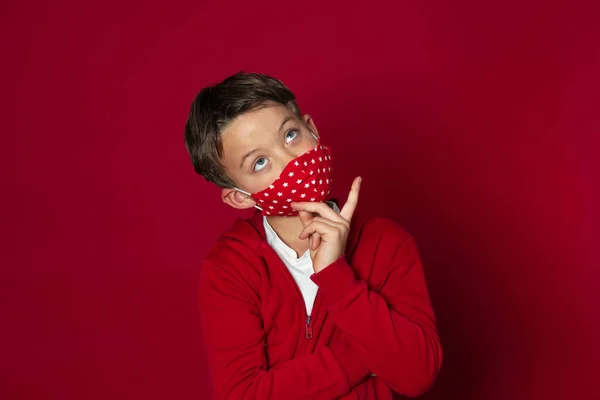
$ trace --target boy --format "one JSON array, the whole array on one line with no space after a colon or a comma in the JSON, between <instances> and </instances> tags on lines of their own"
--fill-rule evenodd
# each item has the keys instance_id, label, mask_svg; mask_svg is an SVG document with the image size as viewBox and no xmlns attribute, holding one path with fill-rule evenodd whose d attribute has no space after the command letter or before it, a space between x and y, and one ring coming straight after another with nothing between
<instances>
[{"instance_id":1,"label":"boy","mask_svg":"<svg viewBox=\"0 0 600 400\"><path fill-rule=\"evenodd\" d=\"M442 363L442 353L420 260L413 238L392 221L378 218L362 219L353 217L359 194L361 178L355 179L346 202L341 209L329 200L332 166L331 151L324 145L312 118L301 114L291 91L279 80L259 74L239 73L214 86L203 89L193 102L185 130L186 145L197 172L220 187L223 202L236 209L258 208L253 217L237 221L231 230L223 234L202 265L199 282L199 300L204 338L217 399L392 399L392 391L411 397L420 395L432 385Z\"/></svg>"}]
</instances>

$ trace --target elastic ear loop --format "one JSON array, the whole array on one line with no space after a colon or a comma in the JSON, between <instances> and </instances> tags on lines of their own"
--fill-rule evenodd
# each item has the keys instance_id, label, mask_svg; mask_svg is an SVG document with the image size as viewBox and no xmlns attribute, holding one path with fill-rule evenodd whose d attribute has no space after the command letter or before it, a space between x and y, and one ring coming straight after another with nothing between
<instances>
[{"instance_id":1,"label":"elastic ear loop","mask_svg":"<svg viewBox=\"0 0 600 400\"><path fill-rule=\"evenodd\" d=\"M249 197L252 198L251 194L247 192L236 187L233 188L238 191L243 194L244 194ZM263 209L256 203L254 207L261 211L261 213Z\"/></svg>"}]
</instances>

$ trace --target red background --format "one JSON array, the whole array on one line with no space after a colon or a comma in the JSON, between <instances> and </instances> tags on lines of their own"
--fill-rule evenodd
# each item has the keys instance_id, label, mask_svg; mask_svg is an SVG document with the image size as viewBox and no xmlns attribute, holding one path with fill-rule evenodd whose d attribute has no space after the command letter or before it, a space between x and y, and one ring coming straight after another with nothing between
<instances>
[{"instance_id":1,"label":"red background","mask_svg":"<svg viewBox=\"0 0 600 400\"><path fill-rule=\"evenodd\" d=\"M174 2L4 2L0 5L2 114L1 121L1 306L0 397L7 399L207 399L209 389L198 323L196 284L199 261L237 214L220 203L218 190L195 175L183 144L183 128L190 103L199 89L239 70L260 71L281 78L293 89L335 152L337 196L344 197L353 176L364 175L361 211L394 218L416 235L425 264L446 357L442 373L427 399L519 399L600 398L600 318L598 230L599 176L600 2L436 1L372 1L351 6L348 2Z\"/></svg>"}]
</instances>

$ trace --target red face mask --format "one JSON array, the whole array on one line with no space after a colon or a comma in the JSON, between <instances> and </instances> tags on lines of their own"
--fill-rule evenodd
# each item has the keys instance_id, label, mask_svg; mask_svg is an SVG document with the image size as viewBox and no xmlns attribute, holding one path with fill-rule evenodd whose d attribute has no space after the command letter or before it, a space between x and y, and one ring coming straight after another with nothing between
<instances>
[{"instance_id":1,"label":"red face mask","mask_svg":"<svg viewBox=\"0 0 600 400\"><path fill-rule=\"evenodd\" d=\"M263 216L295 216L299 213L291 208L290 203L295 202L323 202L329 199L330 189L332 182L331 174L332 170L330 148L321 145L320 140L314 148L290 161L273 183L264 190L251 194L238 189L242 193L248 195L257 203L256 208L260 209Z\"/></svg>"}]
</instances>

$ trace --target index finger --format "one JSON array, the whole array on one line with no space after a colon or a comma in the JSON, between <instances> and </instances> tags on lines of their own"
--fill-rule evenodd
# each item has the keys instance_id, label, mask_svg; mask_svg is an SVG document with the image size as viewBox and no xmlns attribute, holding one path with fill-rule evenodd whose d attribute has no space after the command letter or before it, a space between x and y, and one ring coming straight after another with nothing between
<instances>
[{"instance_id":1,"label":"index finger","mask_svg":"<svg viewBox=\"0 0 600 400\"><path fill-rule=\"evenodd\" d=\"M333 221L342 222L343 219L331 208L327 204L318 202L295 202L291 204L292 209L299 211L305 211L311 213L316 213L322 217L333 220Z\"/></svg>"},{"instance_id":2,"label":"index finger","mask_svg":"<svg viewBox=\"0 0 600 400\"><path fill-rule=\"evenodd\" d=\"M362 177L357 177L353 182L348 198L345 204L341 210L340 215L347 220L350 221L354 213L357 206L359 195L360 188L362 180Z\"/></svg>"}]
</instances>

